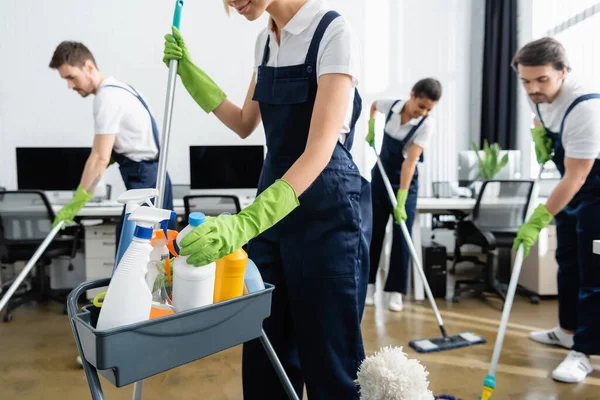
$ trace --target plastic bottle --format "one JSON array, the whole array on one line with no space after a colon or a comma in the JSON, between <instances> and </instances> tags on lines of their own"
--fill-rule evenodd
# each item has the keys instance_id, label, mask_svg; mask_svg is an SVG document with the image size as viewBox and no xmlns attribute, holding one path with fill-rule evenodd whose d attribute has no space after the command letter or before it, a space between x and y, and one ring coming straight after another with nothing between
<instances>
[{"instance_id":1,"label":"plastic bottle","mask_svg":"<svg viewBox=\"0 0 600 400\"><path fill-rule=\"evenodd\" d=\"M134 189L126 191L119 196L117 200L119 203L126 204L125 211L121 233L119 240L115 262L115 265L113 269L113 275L123 255L127 249L133 238L134 230L136 225L134 221L129 220L131 213L138 209L142 204L147 203L148 205L153 207L151 199L158 196L158 189Z\"/></svg>"},{"instance_id":2,"label":"plastic bottle","mask_svg":"<svg viewBox=\"0 0 600 400\"><path fill-rule=\"evenodd\" d=\"M176 312L181 312L213 303L214 289L216 266L214 262L204 266L197 267L187 263L188 256L180 256L174 261L173 272L173 304ZM181 248L180 243L187 234L205 221L205 214L198 212L194 212L189 215L189 225L178 234L176 241L177 245Z\"/></svg>"},{"instance_id":3,"label":"plastic bottle","mask_svg":"<svg viewBox=\"0 0 600 400\"><path fill-rule=\"evenodd\" d=\"M245 271L244 282L246 289L247 293L251 293L266 289L264 283L260 273L255 263L249 258L247 264Z\"/></svg>"},{"instance_id":4,"label":"plastic bottle","mask_svg":"<svg viewBox=\"0 0 600 400\"><path fill-rule=\"evenodd\" d=\"M244 291L244 276L248 259L248 255L242 248L216 261L216 269L214 295L214 301L215 303L231 299L237 297L242 296Z\"/></svg>"},{"instance_id":5,"label":"plastic bottle","mask_svg":"<svg viewBox=\"0 0 600 400\"><path fill-rule=\"evenodd\" d=\"M161 223L166 231L168 221L175 218L176 214L172 211L150 207L140 207L129 216L129 220L136 223L133 239L123 256L111 280L99 314L96 330L105 330L135 323L149 319L151 309L152 295L145 278L152 248L150 241L155 223Z\"/></svg>"},{"instance_id":6,"label":"plastic bottle","mask_svg":"<svg viewBox=\"0 0 600 400\"><path fill-rule=\"evenodd\" d=\"M147 284L152 293L152 303L150 315L150 320L175 313L169 295L172 287L170 257L177 256L173 247L173 242L177 236L178 232L174 230L167 230L167 236L165 236L164 231L160 229L155 229L151 241L153 249L150 255L150 260L146 277ZM168 274L165 282L163 273ZM160 274L162 281L156 281Z\"/></svg>"}]
</instances>

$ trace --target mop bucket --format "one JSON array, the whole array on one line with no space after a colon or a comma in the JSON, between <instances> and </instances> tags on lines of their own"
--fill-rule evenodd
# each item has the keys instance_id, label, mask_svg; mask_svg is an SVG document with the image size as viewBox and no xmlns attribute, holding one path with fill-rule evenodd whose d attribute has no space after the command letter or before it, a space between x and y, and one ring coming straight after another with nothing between
<instances>
[{"instance_id":1,"label":"mop bucket","mask_svg":"<svg viewBox=\"0 0 600 400\"><path fill-rule=\"evenodd\" d=\"M97 372L117 387L121 387L188 363L262 336L263 320L270 315L272 292L275 286L265 283L265 289L236 298L175 314L116 328L99 331L95 327L101 309L90 304L78 311L78 300L87 290L105 287L110 283L110 278L82 283L70 293L67 303L68 313L77 345L94 399L103 399Z\"/></svg>"}]
</instances>

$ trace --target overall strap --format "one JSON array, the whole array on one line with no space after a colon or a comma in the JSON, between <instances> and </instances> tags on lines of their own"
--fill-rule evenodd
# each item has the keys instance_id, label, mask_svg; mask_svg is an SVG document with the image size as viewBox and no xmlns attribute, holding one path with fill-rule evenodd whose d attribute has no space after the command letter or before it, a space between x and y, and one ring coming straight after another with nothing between
<instances>
[{"instance_id":1,"label":"overall strap","mask_svg":"<svg viewBox=\"0 0 600 400\"><path fill-rule=\"evenodd\" d=\"M270 43L270 35L271 34L267 33L267 38L263 54L261 65L264 66L268 63L268 61L270 53L269 45Z\"/></svg>"},{"instance_id":2,"label":"overall strap","mask_svg":"<svg viewBox=\"0 0 600 400\"><path fill-rule=\"evenodd\" d=\"M390 108L390 109L386 117L386 119L385 123L387 124L391 118L393 114L393 112L392 111L396 104L402 100L399 99L395 101L394 102Z\"/></svg>"},{"instance_id":3,"label":"overall strap","mask_svg":"<svg viewBox=\"0 0 600 400\"><path fill-rule=\"evenodd\" d=\"M335 11L328 11L322 18L315 32L311 41L307 55L305 60L305 64L316 66L319 46L325 32L331 22L341 15Z\"/></svg>"},{"instance_id":4,"label":"overall strap","mask_svg":"<svg viewBox=\"0 0 600 400\"><path fill-rule=\"evenodd\" d=\"M130 85L128 86L133 90L131 91L124 87L116 85L106 85L102 87L104 88L109 87L113 87L122 89L132 94L141 102L143 106L147 111L149 115L151 120L152 127L153 139L160 153L160 147L158 135L158 129L155 121L153 117L147 104L135 89Z\"/></svg>"},{"instance_id":5,"label":"overall strap","mask_svg":"<svg viewBox=\"0 0 600 400\"><path fill-rule=\"evenodd\" d=\"M429 116L425 116L420 120L418 124L413 127L409 132L402 140L402 146L404 147L405 144L409 142L411 138L415 135L416 132L423 123L427 118Z\"/></svg>"},{"instance_id":6,"label":"overall strap","mask_svg":"<svg viewBox=\"0 0 600 400\"><path fill-rule=\"evenodd\" d=\"M541 115L540 109L539 108L539 104L536 104L536 108L538 119L539 117L540 122L545 129L545 124Z\"/></svg>"},{"instance_id":7,"label":"overall strap","mask_svg":"<svg viewBox=\"0 0 600 400\"><path fill-rule=\"evenodd\" d=\"M573 101L567 109L562 119L559 134L562 136L564 125L565 120L568 115L576 105L584 101L586 101L592 99L600 99L600 93L589 93L591 94L587 94L580 96Z\"/></svg>"}]
</instances>

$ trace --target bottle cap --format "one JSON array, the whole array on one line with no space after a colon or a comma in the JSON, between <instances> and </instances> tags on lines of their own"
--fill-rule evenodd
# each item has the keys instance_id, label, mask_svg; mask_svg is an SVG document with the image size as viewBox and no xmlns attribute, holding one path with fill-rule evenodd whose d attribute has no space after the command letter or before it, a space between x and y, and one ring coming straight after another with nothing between
<instances>
[{"instance_id":1,"label":"bottle cap","mask_svg":"<svg viewBox=\"0 0 600 400\"><path fill-rule=\"evenodd\" d=\"M190 225L195 227L205 222L205 214L201 212L193 212L189 214L188 221Z\"/></svg>"}]
</instances>

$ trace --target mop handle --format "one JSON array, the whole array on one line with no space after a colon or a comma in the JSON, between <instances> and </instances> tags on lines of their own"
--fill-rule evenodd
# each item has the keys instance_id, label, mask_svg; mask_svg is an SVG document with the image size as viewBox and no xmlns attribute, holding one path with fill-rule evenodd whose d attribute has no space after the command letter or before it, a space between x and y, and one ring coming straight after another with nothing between
<instances>
[{"instance_id":1,"label":"mop handle","mask_svg":"<svg viewBox=\"0 0 600 400\"><path fill-rule=\"evenodd\" d=\"M37 249L31 258L14 281L6 293L0 301L0 312L5 306L8 302L16 290L30 271L36 264L39 259L48 246L52 241L59 231L64 225L64 221L60 221L59 224L52 229Z\"/></svg>"},{"instance_id":2,"label":"mop handle","mask_svg":"<svg viewBox=\"0 0 600 400\"><path fill-rule=\"evenodd\" d=\"M174 59L170 61L167 88L167 94L165 104L165 115L163 121L162 134L159 158L156 189L158 189L158 195L155 203L157 207L164 208L164 193L166 185L166 176L167 162L169 149L170 133L174 100L178 61ZM176 0L175 9L173 19L173 26L180 30L182 10L184 4L184 0Z\"/></svg>"},{"instance_id":3,"label":"mop handle","mask_svg":"<svg viewBox=\"0 0 600 400\"><path fill-rule=\"evenodd\" d=\"M406 242L410 250L412 256L412 260L415 264L422 280L428 299L430 302L443 335L445 337L447 336L442 319L434 299L420 261L405 222L401 221L400 225ZM377 163L385 186L392 204L393 208L396 208L398 204L388 177L382 164L376 149L372 147L377 159Z\"/></svg>"},{"instance_id":4,"label":"mop handle","mask_svg":"<svg viewBox=\"0 0 600 400\"><path fill-rule=\"evenodd\" d=\"M514 298L518 281L524 258L524 249L522 243L518 249L515 259L510 281L500 323L489 372L489 376L494 376L497 368L505 334ZM529 216L533 203L537 200L538 183L541 178L543 170L543 163L540 167L538 176L534 184L534 192L532 196L533 201L531 201L527 215Z\"/></svg>"}]
</instances>

